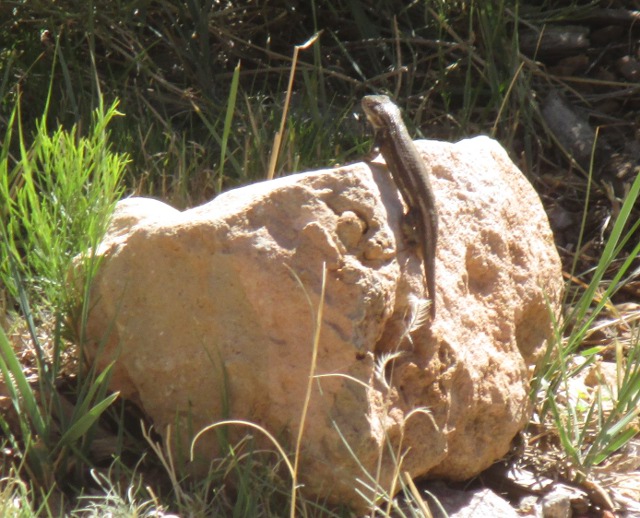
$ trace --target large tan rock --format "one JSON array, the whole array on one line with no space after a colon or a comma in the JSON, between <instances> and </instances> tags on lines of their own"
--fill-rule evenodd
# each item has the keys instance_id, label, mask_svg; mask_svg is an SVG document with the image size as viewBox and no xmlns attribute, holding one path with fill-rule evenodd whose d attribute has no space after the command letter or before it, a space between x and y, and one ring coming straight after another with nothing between
<instances>
[{"instance_id":1,"label":"large tan rock","mask_svg":"<svg viewBox=\"0 0 640 518\"><path fill-rule=\"evenodd\" d=\"M432 173L440 217L437 263L437 318L406 334L417 297L425 297L421 257L402 235L403 204L381 160L372 166L359 163L336 169L299 174L230 191L199 207L181 212L157 201L133 197L120 203L99 253L105 258L92 289L92 308L88 325L88 352L103 366L116 357L112 386L140 404L162 434L170 424L173 438L226 418L246 419L265 427L291 450L298 432L312 360L315 315L319 308L323 271L326 267L326 291L313 390L305 427L300 473L305 492L362 509L364 502L355 489L370 494L360 480L372 485L363 470L376 477L387 491L397 468L390 453L403 454L402 469L411 475L465 479L481 471L508 451L511 440L527 421L530 368L542 352L551 331L548 301L552 311L558 310L562 286L560 263L545 214L535 191L497 143L483 136L455 144L421 140L417 144ZM197 442L196 453L206 461L217 454L216 433L208 432ZM231 427L231 439L241 438L247 429ZM260 445L271 446L257 434Z\"/></svg>"}]
</instances>

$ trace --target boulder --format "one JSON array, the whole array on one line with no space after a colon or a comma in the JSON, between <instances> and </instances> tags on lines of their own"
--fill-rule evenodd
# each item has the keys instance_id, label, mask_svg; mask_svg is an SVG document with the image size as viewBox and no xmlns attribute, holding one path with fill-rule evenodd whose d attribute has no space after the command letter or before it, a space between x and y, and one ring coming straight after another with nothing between
<instances>
[{"instance_id":1,"label":"boulder","mask_svg":"<svg viewBox=\"0 0 640 518\"><path fill-rule=\"evenodd\" d=\"M158 201L133 197L120 202L98 253L104 260L92 286L86 348L88 360L102 368L115 359L111 386L142 407L164 438L170 425L173 449L184 449L197 431L224 418L252 421L272 433L289 452L295 447L310 375L314 375L300 455L299 477L305 494L365 510L377 487L392 492L398 462L413 477L440 477L456 480L471 478L505 454L530 415L528 394L531 371L552 333L551 313L559 310L563 284L560 262L545 212L534 189L495 141L482 136L455 144L421 140L415 143L430 169L440 218L437 257L437 317L426 320L424 274L420 251L403 235L403 203L382 160L294 175L225 192L205 205L180 212ZM220 451L216 432L206 432L195 443L196 460L188 465L194 474L202 473ZM227 427L231 442L248 433L244 426ZM263 435L252 431L259 446L273 448ZM320 310L322 318L317 342L315 323Z\"/></svg>"}]
</instances>

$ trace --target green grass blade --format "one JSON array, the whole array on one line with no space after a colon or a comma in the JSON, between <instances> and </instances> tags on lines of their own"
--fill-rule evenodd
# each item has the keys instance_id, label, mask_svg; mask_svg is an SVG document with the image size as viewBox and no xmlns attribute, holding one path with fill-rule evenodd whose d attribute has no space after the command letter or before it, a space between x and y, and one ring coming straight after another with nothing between
<instances>
[{"instance_id":1,"label":"green grass blade","mask_svg":"<svg viewBox=\"0 0 640 518\"><path fill-rule=\"evenodd\" d=\"M61 438L58 445L59 448L69 446L86 434L91 427L95 424L102 413L118 398L119 394L118 392L110 395L95 405L74 422L65 432Z\"/></svg>"},{"instance_id":2,"label":"green grass blade","mask_svg":"<svg viewBox=\"0 0 640 518\"><path fill-rule=\"evenodd\" d=\"M110 375L113 365L113 361L94 379L90 376L86 379L80 388L78 396L79 403L76 407L73 419L75 420L77 415L82 415L87 412L90 404L96 399L100 399L104 397L108 383L108 378Z\"/></svg>"},{"instance_id":3,"label":"green grass blade","mask_svg":"<svg viewBox=\"0 0 640 518\"><path fill-rule=\"evenodd\" d=\"M577 312L575 316L575 321L582 322L589 308L589 303L594 299L595 293L599 286L606 271L620 250L620 242L623 241L623 232L629 221L630 216L640 192L640 176L637 176L634 181L616 219L613 227L595 271L591 282L577 305ZM580 341L586 332L590 327L598 312L606 304L606 296L597 306L593 314L582 326L580 330L575 336L576 341ZM626 240L630 237L627 233Z\"/></svg>"},{"instance_id":4,"label":"green grass blade","mask_svg":"<svg viewBox=\"0 0 640 518\"><path fill-rule=\"evenodd\" d=\"M0 369L2 371L5 382L10 389L14 405L18 411L21 418L28 417L37 434L43 437L47 436L46 422L41 413L36 401L35 395L28 382L25 376L21 365L2 328L0 328Z\"/></svg>"},{"instance_id":5,"label":"green grass blade","mask_svg":"<svg viewBox=\"0 0 640 518\"><path fill-rule=\"evenodd\" d=\"M233 117L235 110L239 81L240 69L240 62L238 62L233 73L230 91L227 103L227 108L225 116L220 153L220 162L218 174L217 190L218 194L222 189L224 177L224 172L225 160Z\"/></svg>"}]
</instances>

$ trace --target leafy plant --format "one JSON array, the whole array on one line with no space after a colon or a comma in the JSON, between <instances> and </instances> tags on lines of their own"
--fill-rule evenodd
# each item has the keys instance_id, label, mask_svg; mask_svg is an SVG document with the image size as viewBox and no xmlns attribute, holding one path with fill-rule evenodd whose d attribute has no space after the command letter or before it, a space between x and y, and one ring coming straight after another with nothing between
<instances>
[{"instance_id":1,"label":"leafy plant","mask_svg":"<svg viewBox=\"0 0 640 518\"><path fill-rule=\"evenodd\" d=\"M4 285L19 304L35 355L37 367L37 382L27 379L17 355L4 330L0 329L0 371L13 407L18 430L2 416L0 423L13 451L20 459L19 474L26 473L31 486L38 489L37 494L46 495L55 487L68 485L70 472L89 464L89 450L93 436L91 432L100 416L117 398L117 394L107 395L110 367L98 374L92 369L85 375L79 374L73 402L65 400L58 387L62 372L61 355L66 346L63 334L63 322L72 307L81 306L79 326L84 326L88 308L80 303L98 266L92 251L103 236L115 203L121 192L120 181L128 158L111 150L107 125L118 114L116 101L108 109L100 102L86 136L81 135L77 124L69 130L60 127L50 133L46 113L39 122L30 145L22 130L19 104L13 109L0 158L0 276ZM10 144L16 125L20 155L13 163L9 154ZM40 337L36 323L46 320L54 324L45 343ZM35 300L40 312L34 316L29 299ZM81 275L74 275L73 261Z\"/></svg>"},{"instance_id":2,"label":"leafy plant","mask_svg":"<svg viewBox=\"0 0 640 518\"><path fill-rule=\"evenodd\" d=\"M113 118L119 115L116 102L106 109L102 103L95 110L89 134L82 137L76 124L69 130L60 127L50 134L46 113L40 120L32 143L28 145L20 121L20 104L16 106L12 114L0 158L0 206L3 257L0 273L14 298L18 293L18 286L13 281L12 268L16 268L23 279L29 279L29 294L37 297L38 305L46 303L50 308L69 308L77 299L76 285L70 281L71 266L76 255L86 253L98 244L104 233L116 200L121 196L120 182L127 161L127 157L111 151L107 126ZM12 168L8 155L13 129L17 124L20 156Z\"/></svg>"}]
</instances>

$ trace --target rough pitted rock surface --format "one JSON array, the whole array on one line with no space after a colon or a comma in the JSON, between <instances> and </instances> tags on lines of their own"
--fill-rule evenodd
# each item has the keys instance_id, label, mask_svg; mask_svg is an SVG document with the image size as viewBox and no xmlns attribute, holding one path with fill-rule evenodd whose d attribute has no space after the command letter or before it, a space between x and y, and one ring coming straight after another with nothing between
<instances>
[{"instance_id":1,"label":"rough pitted rock surface","mask_svg":"<svg viewBox=\"0 0 640 518\"><path fill-rule=\"evenodd\" d=\"M535 191L497 143L483 136L454 144L419 140L417 146L430 168L440 216L437 262L437 317L406 336L416 297L425 297L421 256L403 235L403 204L382 160L296 175L231 191L202 206L180 212L160 202L134 197L119 203L108 233L97 252L105 259L92 286L87 352L102 367L116 358L112 387L139 404L163 435L170 424L173 438L185 436L224 418L245 419L264 426L290 448L297 437L311 365L315 316L319 306L324 267L326 274L324 306L312 394L305 426L300 472L304 492L363 510L365 504L355 490L368 491L356 479L366 480L362 467L374 475L382 454L379 483L388 490L396 468L384 441L407 453L401 467L412 476L444 477L458 481L473 476L508 451L512 439L527 421L530 372L551 333L549 310L558 310L562 287L561 268L546 216ZM197 459L189 468L202 474L217 451L215 432L208 432L196 444ZM231 440L241 437L247 429L231 427ZM402 352L381 368L382 359L394 352ZM260 434L254 433L260 446L272 447Z\"/></svg>"}]
</instances>

